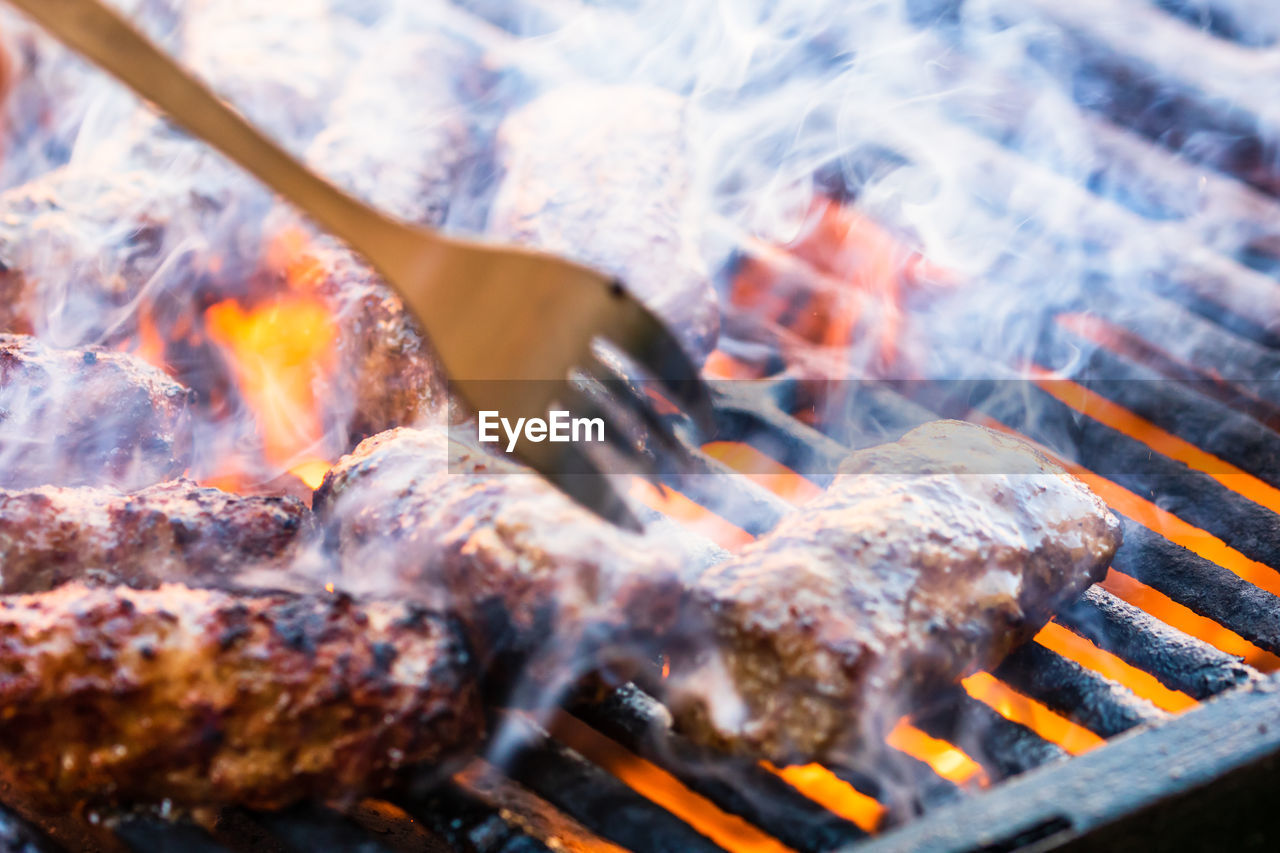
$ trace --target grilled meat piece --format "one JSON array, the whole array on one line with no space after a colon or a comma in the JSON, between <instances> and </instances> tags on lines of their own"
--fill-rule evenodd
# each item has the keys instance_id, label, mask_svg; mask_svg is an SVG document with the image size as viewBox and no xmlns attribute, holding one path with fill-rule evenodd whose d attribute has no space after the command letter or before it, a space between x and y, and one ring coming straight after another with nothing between
<instances>
[{"instance_id":1,"label":"grilled meat piece","mask_svg":"<svg viewBox=\"0 0 1280 853\"><path fill-rule=\"evenodd\" d=\"M471 657L450 622L417 606L381 603L357 604L343 595L241 597L169 584L156 590L94 589L71 583L49 593L0 597L0 779L30 810L60 812L83 800L112 803L161 802L197 806L240 804L273 809L304 797L348 799L386 784L407 763L449 762L469 752L484 730Z\"/></svg>"},{"instance_id":2,"label":"grilled meat piece","mask_svg":"<svg viewBox=\"0 0 1280 853\"><path fill-rule=\"evenodd\" d=\"M490 212L489 229L494 236L569 256L617 274L644 304L668 322L692 356L703 357L712 349L720 322L716 297L698 246L698 230L691 204L691 170L685 102L677 95L653 88L612 86L574 86L551 91L508 116L499 130L497 159L506 173Z\"/></svg>"},{"instance_id":3,"label":"grilled meat piece","mask_svg":"<svg viewBox=\"0 0 1280 853\"><path fill-rule=\"evenodd\" d=\"M140 171L100 171L67 167L50 172L28 183L0 193L0 331L34 333L61 347L121 341L137 330L137 301L145 286L161 292L185 270L169 256L177 242L209 225L208 209L218 203L189 184L181 187Z\"/></svg>"},{"instance_id":4,"label":"grilled meat piece","mask_svg":"<svg viewBox=\"0 0 1280 853\"><path fill-rule=\"evenodd\" d=\"M457 38L435 33L415 33L389 38L356 68L330 111L327 125L308 148L307 161L318 171L376 207L410 221L436 226L443 224L452 199L458 195L456 186L465 164L478 148L470 116L480 88L480 59Z\"/></svg>"},{"instance_id":5,"label":"grilled meat piece","mask_svg":"<svg viewBox=\"0 0 1280 853\"><path fill-rule=\"evenodd\" d=\"M1023 442L972 424L944 420L917 428L896 442L852 453L827 491L734 557L704 573L692 592L714 621L711 648L673 665L668 690L679 727L701 742L782 761L847 755L894 723L910 702L974 669L992 666L1104 573L1122 537L1118 521L1084 485Z\"/></svg>"},{"instance_id":6,"label":"grilled meat piece","mask_svg":"<svg viewBox=\"0 0 1280 853\"><path fill-rule=\"evenodd\" d=\"M131 355L94 349L55 350L26 335L0 335L0 488L22 488L39 485L111 485L122 488L142 487L175 476L185 468L189 441L185 422L190 393L162 372Z\"/></svg>"},{"instance_id":7,"label":"grilled meat piece","mask_svg":"<svg viewBox=\"0 0 1280 853\"><path fill-rule=\"evenodd\" d=\"M151 304L148 311L162 338L186 347L186 334L201 323L198 301L190 292L191 280L201 280L204 297L215 301L230 296L220 284L211 290L201 259L176 250L182 241L213 228L220 217L239 218L202 158L190 163L195 172L187 181L160 180L138 171L92 173L64 168L0 195L0 331L38 332L42 339L73 347L89 341L124 342L137 335L144 293L163 299L163 307ZM338 322L338 359L333 390L320 396L331 410L320 413L325 423L346 424L349 432L360 437L394 426L414 423L441 398L433 356L397 297L353 254L333 241L317 239L291 265L313 269L308 283ZM179 378L196 389L219 389L232 383L226 365L205 348L182 355L171 349L169 362ZM196 155L190 145L149 135L137 157L157 156L160 150ZM242 290L248 280L265 294L274 285L254 279L252 269L236 277ZM242 268L251 264L230 249L224 266ZM168 291L183 294L174 299L163 296Z\"/></svg>"},{"instance_id":8,"label":"grilled meat piece","mask_svg":"<svg viewBox=\"0 0 1280 853\"><path fill-rule=\"evenodd\" d=\"M397 426L412 426L445 406L445 385L432 350L398 296L351 250L326 236L308 240L291 261L292 268L308 268L308 290L323 299L336 324L336 363L329 386L317 395L329 409L325 421L345 424L352 441L336 452L343 452L360 439Z\"/></svg>"},{"instance_id":9,"label":"grilled meat piece","mask_svg":"<svg viewBox=\"0 0 1280 853\"><path fill-rule=\"evenodd\" d=\"M246 568L284 565L293 555L307 518L306 507L296 498L244 497L179 479L125 494L109 488L66 488L46 487L20 491L0 490L0 593L38 592L71 580L92 578L100 582L150 588L168 580L203 585L229 579Z\"/></svg>"},{"instance_id":10,"label":"grilled meat piece","mask_svg":"<svg viewBox=\"0 0 1280 853\"><path fill-rule=\"evenodd\" d=\"M255 0L186 0L181 9L181 57L188 66L247 117L290 147L305 145L322 126L327 109L349 68L355 32L340 27L323 0L291 0L286 3L265 4Z\"/></svg>"},{"instance_id":11,"label":"grilled meat piece","mask_svg":"<svg viewBox=\"0 0 1280 853\"><path fill-rule=\"evenodd\" d=\"M342 588L379 597L404 596L459 614L474 648L486 664L497 659L519 660L536 652L541 660L560 659L570 677L573 665L585 660L629 662L633 642L663 631L675 621L682 591L672 556L650 541L604 523L528 470L470 449L439 430L396 429L368 439L330 471L315 496L315 508L337 554Z\"/></svg>"}]
</instances>

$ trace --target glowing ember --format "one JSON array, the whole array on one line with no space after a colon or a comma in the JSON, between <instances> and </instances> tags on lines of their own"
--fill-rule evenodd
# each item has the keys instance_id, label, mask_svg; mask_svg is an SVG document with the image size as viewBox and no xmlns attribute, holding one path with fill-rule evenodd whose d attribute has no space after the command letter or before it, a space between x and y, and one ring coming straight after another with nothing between
<instances>
[{"instance_id":1,"label":"glowing ember","mask_svg":"<svg viewBox=\"0 0 1280 853\"><path fill-rule=\"evenodd\" d=\"M1198 705L1195 699L1185 693L1167 688L1151 675L1130 665L1111 653L1099 648L1087 639L1054 622L1050 622L1035 636L1035 641L1054 652L1122 685L1161 709L1174 713L1179 713Z\"/></svg>"},{"instance_id":2,"label":"glowing ember","mask_svg":"<svg viewBox=\"0 0 1280 853\"><path fill-rule=\"evenodd\" d=\"M793 470L777 462L751 445L739 442L711 442L702 447L703 452L750 479L783 499L796 504L800 504L812 499L823 491L820 487Z\"/></svg>"},{"instance_id":3,"label":"glowing ember","mask_svg":"<svg viewBox=\"0 0 1280 853\"><path fill-rule=\"evenodd\" d=\"M738 853L789 853L789 848L737 816L724 812L712 802L691 790L670 773L638 756L568 714L557 714L547 728L555 738L580 753L624 782L636 792L670 812L725 849Z\"/></svg>"},{"instance_id":4,"label":"glowing ember","mask_svg":"<svg viewBox=\"0 0 1280 853\"><path fill-rule=\"evenodd\" d=\"M632 482L630 493L636 500L699 533L727 550L737 550L755 539L751 534L664 485L657 486L637 477Z\"/></svg>"},{"instance_id":5,"label":"glowing ember","mask_svg":"<svg viewBox=\"0 0 1280 853\"><path fill-rule=\"evenodd\" d=\"M963 786L976 785L984 787L990 783L982 767L962 750L947 742L933 737L912 725L903 717L886 737L886 743L893 748L926 764L941 777Z\"/></svg>"},{"instance_id":6,"label":"glowing ember","mask_svg":"<svg viewBox=\"0 0 1280 853\"><path fill-rule=\"evenodd\" d=\"M821 348L842 351L858 339L873 336L879 369L891 368L901 360L900 343L907 314L904 306L911 292L954 283L954 278L874 221L852 208L826 199L819 199L811 210L801 234L789 244L778 248L757 244L751 247L733 282L731 298L734 304L781 326L798 339Z\"/></svg>"},{"instance_id":7,"label":"glowing ember","mask_svg":"<svg viewBox=\"0 0 1280 853\"><path fill-rule=\"evenodd\" d=\"M1042 704L1022 694L985 672L979 672L962 680L963 687L971 697L987 705L1005 718L1031 729L1046 740L1056 744L1071 755L1080 754L1101 745L1105 741L1094 733L1057 714Z\"/></svg>"},{"instance_id":8,"label":"glowing ember","mask_svg":"<svg viewBox=\"0 0 1280 853\"><path fill-rule=\"evenodd\" d=\"M861 792L826 768L818 764L798 765L779 768L764 760L761 765L776 774L807 797L823 806L833 813L850 821L868 833L873 833L878 830L887 812L886 807L873 798Z\"/></svg>"}]
</instances>

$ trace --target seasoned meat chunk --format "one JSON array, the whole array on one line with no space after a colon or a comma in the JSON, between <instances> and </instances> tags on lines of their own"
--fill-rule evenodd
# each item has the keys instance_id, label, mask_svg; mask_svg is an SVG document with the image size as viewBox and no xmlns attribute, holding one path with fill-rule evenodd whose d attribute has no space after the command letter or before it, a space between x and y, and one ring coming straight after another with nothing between
<instances>
[{"instance_id":1,"label":"seasoned meat chunk","mask_svg":"<svg viewBox=\"0 0 1280 853\"><path fill-rule=\"evenodd\" d=\"M61 347L116 342L137 331L137 300L148 285L157 292L174 283L185 268L170 257L177 243L210 223L206 216L215 201L190 185L181 187L141 171L101 171L68 167L56 170L0 194L0 331L34 333Z\"/></svg>"},{"instance_id":2,"label":"seasoned meat chunk","mask_svg":"<svg viewBox=\"0 0 1280 853\"><path fill-rule=\"evenodd\" d=\"M667 689L679 727L701 742L784 761L846 755L893 723L912 701L976 668L995 665L1011 648L1032 637L1054 612L1102 577L1122 537L1118 521L1084 485L1023 442L972 424L944 420L917 428L896 442L851 453L827 491L734 557L704 573L692 592L714 623L708 648L674 663Z\"/></svg>"},{"instance_id":3,"label":"seasoned meat chunk","mask_svg":"<svg viewBox=\"0 0 1280 853\"><path fill-rule=\"evenodd\" d=\"M344 188L382 210L411 221L437 226L443 224L465 164L478 148L471 117L481 74L479 57L456 37L417 32L383 40L383 44L356 67L330 111L327 125L308 148L307 159L312 166Z\"/></svg>"},{"instance_id":4,"label":"seasoned meat chunk","mask_svg":"<svg viewBox=\"0 0 1280 853\"><path fill-rule=\"evenodd\" d=\"M182 6L180 42L182 59L220 95L291 149L304 144L320 129L334 92L349 69L355 32L340 27L337 19L328 13L324 0L291 0L285 3L265 4L255 0L188 0Z\"/></svg>"},{"instance_id":5,"label":"seasoned meat chunk","mask_svg":"<svg viewBox=\"0 0 1280 853\"><path fill-rule=\"evenodd\" d=\"M375 596L402 595L460 614L474 648L485 660L540 652L548 659L568 654L576 664L583 653L603 662L614 654L629 655L632 641L661 632L675 620L681 595L675 561L659 544L604 523L534 474L450 440L443 430L396 429L368 439L330 471L315 496L315 507L337 553L342 588Z\"/></svg>"},{"instance_id":6,"label":"seasoned meat chunk","mask_svg":"<svg viewBox=\"0 0 1280 853\"><path fill-rule=\"evenodd\" d=\"M701 358L712 349L720 325L716 297L699 251L696 213L691 206L692 173L685 102L673 93L646 87L573 86L551 91L516 111L503 122L498 137L498 160L505 174L490 212L489 229L492 235L568 256L618 275L639 300L669 323L691 355Z\"/></svg>"},{"instance_id":7,"label":"seasoned meat chunk","mask_svg":"<svg viewBox=\"0 0 1280 853\"><path fill-rule=\"evenodd\" d=\"M189 441L185 426L189 392L159 370L130 355L94 349L55 350L28 336L0 334L0 488L21 488L39 485L109 485L131 489L174 477L185 468Z\"/></svg>"},{"instance_id":8,"label":"seasoned meat chunk","mask_svg":"<svg viewBox=\"0 0 1280 853\"><path fill-rule=\"evenodd\" d=\"M343 452L358 440L393 427L414 425L445 406L444 382L433 352L397 295L357 255L332 239L321 237L309 241L293 259L293 268L308 268L307 288L323 299L337 326L335 366L329 386L319 395L329 409L326 420L345 424L352 441L337 452Z\"/></svg>"},{"instance_id":9,"label":"seasoned meat chunk","mask_svg":"<svg viewBox=\"0 0 1280 853\"><path fill-rule=\"evenodd\" d=\"M93 579L101 583L151 587L170 580L205 585L229 580L246 568L284 565L294 554L308 515L305 506L296 498L244 497L179 479L125 494L109 488L37 488L21 491L0 490L0 593L45 591L69 580Z\"/></svg>"},{"instance_id":10,"label":"seasoned meat chunk","mask_svg":"<svg viewBox=\"0 0 1280 853\"><path fill-rule=\"evenodd\" d=\"M89 173L65 168L0 195L0 331L32 332L60 346L77 346L90 342L118 343L137 339L141 316L148 313L160 337L175 346L165 354L176 376L194 389L221 389L232 382L227 366L206 343L196 347L187 338L202 322L200 299L216 301L256 287L264 294L283 284L261 281L263 272L279 277L279 271L259 270L255 248L227 247L220 280L210 284L207 256L192 257L178 245L214 226L222 215L234 220L246 211L234 212L216 182L196 178L206 173L200 165L188 181L158 180L141 171ZM399 299L352 252L329 239L316 239L289 260L292 269L308 268L308 287L323 300L325 310L336 319L338 353L331 387L323 395L322 422L344 424L357 438L397 425L412 425L441 398L433 356ZM149 137L144 146L152 155L163 149L188 154L198 153L180 141ZM199 296L191 292L192 281L199 281Z\"/></svg>"},{"instance_id":11,"label":"seasoned meat chunk","mask_svg":"<svg viewBox=\"0 0 1280 853\"><path fill-rule=\"evenodd\" d=\"M94 589L70 583L52 592L0 597L0 774L9 794L33 811L61 812L84 800L110 803L161 802L195 806L240 804L272 809L301 798L350 798L385 785L405 763L447 762L468 752L482 735L483 725L469 654L449 621L414 605L359 603L338 595L241 597L169 584L156 590Z\"/></svg>"}]
</instances>

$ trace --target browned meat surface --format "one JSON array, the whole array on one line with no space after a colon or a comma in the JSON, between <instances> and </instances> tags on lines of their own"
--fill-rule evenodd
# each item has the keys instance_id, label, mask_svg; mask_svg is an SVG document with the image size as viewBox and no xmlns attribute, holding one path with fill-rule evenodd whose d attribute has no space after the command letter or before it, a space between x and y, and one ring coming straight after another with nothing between
<instances>
[{"instance_id":1,"label":"browned meat surface","mask_svg":"<svg viewBox=\"0 0 1280 853\"><path fill-rule=\"evenodd\" d=\"M443 224L452 200L459 195L457 184L465 165L478 147L470 118L481 86L480 60L457 37L415 32L381 39L380 47L356 66L329 113L327 126L310 145L306 158L313 167L364 200L403 219L436 226Z\"/></svg>"},{"instance_id":2,"label":"browned meat surface","mask_svg":"<svg viewBox=\"0 0 1280 853\"><path fill-rule=\"evenodd\" d=\"M318 238L303 250L296 263L314 270L307 286L324 299L338 326L335 343L337 357L331 385L318 396L330 410L326 419L346 424L351 441L337 452L342 452L364 437L398 426L412 426L445 405L444 383L432 351L398 296L352 252L329 238Z\"/></svg>"},{"instance_id":3,"label":"browned meat surface","mask_svg":"<svg viewBox=\"0 0 1280 853\"><path fill-rule=\"evenodd\" d=\"M34 333L63 347L122 340L137 328L137 301L145 286L163 290L184 267L166 262L175 243L205 225L204 206L214 202L189 186L182 188L143 173L61 168L0 194L0 331Z\"/></svg>"},{"instance_id":4,"label":"browned meat surface","mask_svg":"<svg viewBox=\"0 0 1280 853\"><path fill-rule=\"evenodd\" d=\"M443 431L397 429L368 439L331 471L316 494L315 507L337 553L342 588L379 597L407 596L460 615L474 647L484 660L532 652L577 663L585 651L595 660L630 656L631 631L650 634L672 624L680 598L675 561L657 544L613 527L572 502L539 477L450 441ZM573 676L571 664L561 676Z\"/></svg>"},{"instance_id":5,"label":"browned meat surface","mask_svg":"<svg viewBox=\"0 0 1280 853\"><path fill-rule=\"evenodd\" d=\"M0 597L0 779L26 809L61 813L86 798L94 802L171 802L177 805L241 804L273 809L303 797L348 799L387 783L403 764L448 761L469 752L483 732L470 655L449 622L418 607L399 604L357 604L342 595L241 597L169 584L157 590L91 589L71 583L49 593Z\"/></svg>"},{"instance_id":6,"label":"browned meat surface","mask_svg":"<svg viewBox=\"0 0 1280 853\"><path fill-rule=\"evenodd\" d=\"M994 665L1013 647L1031 637L1054 613L1102 576L1122 538L1118 521L1084 485L1021 441L967 423L944 421L920 427L896 442L850 454L828 490L733 558L707 571L694 585L694 594L715 622L711 644L700 654L674 664L669 690L678 725L700 741L781 761L844 755L895 722L910 701L977 668Z\"/></svg>"},{"instance_id":7,"label":"browned meat surface","mask_svg":"<svg viewBox=\"0 0 1280 853\"><path fill-rule=\"evenodd\" d=\"M37 488L21 491L0 490L0 593L43 591L74 579L92 579L99 582L149 588L169 580L204 585L230 579L245 568L278 566L287 562L294 553L307 517L306 507L295 498L244 497L179 479L125 494L109 488Z\"/></svg>"},{"instance_id":8,"label":"browned meat surface","mask_svg":"<svg viewBox=\"0 0 1280 853\"><path fill-rule=\"evenodd\" d=\"M618 275L639 299L669 323L692 356L704 357L713 346L720 322L715 294L699 251L696 213L691 207L692 168L684 101L675 94L645 87L574 86L551 91L510 115L500 126L497 157L505 175L490 213L489 229L494 236L570 256Z\"/></svg>"},{"instance_id":9,"label":"browned meat surface","mask_svg":"<svg viewBox=\"0 0 1280 853\"><path fill-rule=\"evenodd\" d=\"M54 350L27 336L0 334L0 487L21 488L37 485L111 485L123 488L139 487L174 477L184 469L189 448L185 425L189 392L159 370L127 354L92 349Z\"/></svg>"}]
</instances>

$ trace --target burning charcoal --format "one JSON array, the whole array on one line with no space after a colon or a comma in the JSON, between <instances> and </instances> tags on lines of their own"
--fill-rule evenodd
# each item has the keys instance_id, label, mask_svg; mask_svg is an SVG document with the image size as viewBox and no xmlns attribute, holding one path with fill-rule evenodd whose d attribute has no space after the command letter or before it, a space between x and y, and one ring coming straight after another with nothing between
<instances>
[{"instance_id":1,"label":"burning charcoal","mask_svg":"<svg viewBox=\"0 0 1280 853\"><path fill-rule=\"evenodd\" d=\"M476 148L466 90L478 75L479 61L458 39L433 33L406 35L391 39L356 69L329 114L328 124L308 149L307 159L318 171L376 207L407 220L437 226L443 223L464 165Z\"/></svg>"},{"instance_id":2,"label":"burning charcoal","mask_svg":"<svg viewBox=\"0 0 1280 853\"><path fill-rule=\"evenodd\" d=\"M682 660L674 655L668 689L679 726L697 740L735 751L765 755L777 761L826 756L847 757L895 722L913 699L925 696L975 668L995 665L1012 648L1034 635L1054 613L1102 576L1121 540L1120 523L1086 487L1022 442L971 424L944 420L915 429L897 442L852 453L827 491L732 559L709 570L695 585L694 596L716 621L713 647Z\"/></svg>"},{"instance_id":3,"label":"burning charcoal","mask_svg":"<svg viewBox=\"0 0 1280 853\"><path fill-rule=\"evenodd\" d=\"M47 347L32 337L0 334L0 488L21 488L44 485L110 485L121 488L136 488L172 478L184 470L189 452L186 419L190 393L162 372L130 355L93 349L59 350Z\"/></svg>"},{"instance_id":4,"label":"burning charcoal","mask_svg":"<svg viewBox=\"0 0 1280 853\"><path fill-rule=\"evenodd\" d=\"M645 539L604 523L533 473L450 441L444 432L397 429L368 439L329 472L314 502L337 551L343 588L376 596L410 596L431 606L460 613L472 644L484 660L521 657L534 652L566 664L559 677L572 677L581 652L590 651L593 665L617 652L628 656L628 643L660 632L674 622L681 597L674 556Z\"/></svg>"},{"instance_id":5,"label":"burning charcoal","mask_svg":"<svg viewBox=\"0 0 1280 853\"><path fill-rule=\"evenodd\" d=\"M468 753L484 731L471 659L450 621L416 606L380 603L360 604L335 595L241 597L169 584L153 591L89 588L71 583L51 592L0 598L0 774L7 791L35 811L61 812L84 800L207 806L236 803L274 809L304 797L349 799L387 784L403 764L449 762Z\"/></svg>"},{"instance_id":6,"label":"burning charcoal","mask_svg":"<svg viewBox=\"0 0 1280 853\"><path fill-rule=\"evenodd\" d=\"M512 240L597 265L620 276L639 299L669 323L692 354L704 357L714 345L719 322L716 298L698 248L698 228L693 220L690 153L684 100L658 88L602 87L565 87L542 96L507 118L499 131L498 158L506 173L490 213L489 228L494 237Z\"/></svg>"},{"instance_id":7,"label":"burning charcoal","mask_svg":"<svg viewBox=\"0 0 1280 853\"><path fill-rule=\"evenodd\" d=\"M106 583L148 587L167 581L181 581L201 585L227 580L243 569L283 564L292 556L306 519L306 507L296 498L243 497L179 479L126 494L107 488L40 488L21 491L0 490L0 593L44 591L70 580L91 579Z\"/></svg>"}]
</instances>

